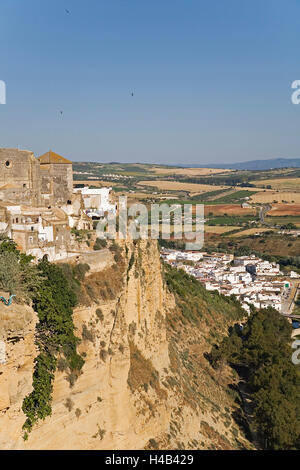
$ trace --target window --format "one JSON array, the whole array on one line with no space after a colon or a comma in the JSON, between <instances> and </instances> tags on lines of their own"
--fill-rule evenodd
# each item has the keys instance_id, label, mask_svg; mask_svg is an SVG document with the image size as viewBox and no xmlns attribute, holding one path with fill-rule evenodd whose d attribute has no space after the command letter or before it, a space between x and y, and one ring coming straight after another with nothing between
<instances>
[{"instance_id":1,"label":"window","mask_svg":"<svg viewBox=\"0 0 300 470\"><path fill-rule=\"evenodd\" d=\"M8 159L5 163L5 165L7 168L11 167L11 163Z\"/></svg>"}]
</instances>

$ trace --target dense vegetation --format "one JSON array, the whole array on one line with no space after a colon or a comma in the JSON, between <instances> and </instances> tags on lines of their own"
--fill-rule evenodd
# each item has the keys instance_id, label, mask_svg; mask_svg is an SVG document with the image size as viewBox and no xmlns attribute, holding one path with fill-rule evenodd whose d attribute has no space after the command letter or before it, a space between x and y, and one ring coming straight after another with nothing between
<instances>
[{"instance_id":1,"label":"dense vegetation","mask_svg":"<svg viewBox=\"0 0 300 470\"><path fill-rule=\"evenodd\" d=\"M37 292L42 281L41 274L37 271L36 266L31 263L32 257L21 253L17 248L15 243L9 239L5 238L1 240L0 249L0 289L9 294L15 295L15 302L29 302L33 295Z\"/></svg>"},{"instance_id":2,"label":"dense vegetation","mask_svg":"<svg viewBox=\"0 0 300 470\"><path fill-rule=\"evenodd\" d=\"M222 362L228 362L246 375L255 404L254 417L261 439L262 446L267 449L300 449L300 374L299 367L292 363L291 334L291 327L286 319L279 314L275 309L269 308L254 313L249 319L245 327L242 331L238 329L232 329L230 336L224 339L220 346L214 346L211 355L213 363L216 368Z\"/></svg>"},{"instance_id":3,"label":"dense vegetation","mask_svg":"<svg viewBox=\"0 0 300 470\"><path fill-rule=\"evenodd\" d=\"M77 292L80 288L80 284L89 268L88 264L79 264L74 267L66 264L59 266L49 263L45 258L37 264L32 263L33 257L20 253L15 243L11 239L3 238L0 244L0 289L16 296L15 301L22 303L31 303L38 316L39 321L36 332L36 343L40 354L36 357L33 376L33 391L24 399L22 409L27 418L23 428L25 432L24 436L26 440L33 426L38 419L43 419L51 414L51 406L54 375L58 361L64 362L64 370L69 370L69 383L73 384L83 365L83 358L77 353L76 348L78 341L74 333L74 326L72 317L73 309L77 302Z\"/></svg>"},{"instance_id":4,"label":"dense vegetation","mask_svg":"<svg viewBox=\"0 0 300 470\"><path fill-rule=\"evenodd\" d=\"M207 223L208 226L215 226L219 225L222 226L240 226L247 225L251 226L248 224L256 219L256 217L254 216L229 216L225 214L222 216L211 216L209 213L209 219Z\"/></svg>"},{"instance_id":5,"label":"dense vegetation","mask_svg":"<svg viewBox=\"0 0 300 470\"><path fill-rule=\"evenodd\" d=\"M25 432L24 436L26 440L33 426L38 419L44 419L51 414L51 406L54 374L56 369L58 356L65 361L64 368L70 372L70 385L80 371L84 362L83 358L76 351L78 340L75 335L72 314L77 301L75 288L76 280L71 282L64 274L62 268L43 259L38 265L37 269L43 280L33 296L33 308L37 312L39 320L36 338L40 353L35 360L33 379L33 391L24 399L22 409L27 418L23 427Z\"/></svg>"},{"instance_id":6,"label":"dense vegetation","mask_svg":"<svg viewBox=\"0 0 300 470\"><path fill-rule=\"evenodd\" d=\"M165 263L164 268L164 274L167 285L169 289L175 296L177 305L181 310L184 317L195 324L199 324L200 319L210 311L212 316L221 313L226 319L239 320L245 317L246 313L241 306L240 302L238 302L235 296L227 297L216 292L208 292L194 277L187 274L182 270L178 270Z\"/></svg>"},{"instance_id":7,"label":"dense vegetation","mask_svg":"<svg viewBox=\"0 0 300 470\"><path fill-rule=\"evenodd\" d=\"M210 203L215 204L237 204L242 202L246 198L250 198L254 193L255 195L256 191L240 190L229 194L225 195L215 199ZM250 183L249 186L251 186Z\"/></svg>"}]
</instances>

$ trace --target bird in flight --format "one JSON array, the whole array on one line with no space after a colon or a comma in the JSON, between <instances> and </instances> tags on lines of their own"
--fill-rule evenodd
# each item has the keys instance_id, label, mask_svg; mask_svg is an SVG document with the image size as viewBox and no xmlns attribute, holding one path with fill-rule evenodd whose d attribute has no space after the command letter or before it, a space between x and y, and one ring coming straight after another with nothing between
<instances>
[{"instance_id":1,"label":"bird in flight","mask_svg":"<svg viewBox=\"0 0 300 470\"><path fill-rule=\"evenodd\" d=\"M133 91L131 94L132 98L134 95Z\"/></svg>"},{"instance_id":2,"label":"bird in flight","mask_svg":"<svg viewBox=\"0 0 300 470\"><path fill-rule=\"evenodd\" d=\"M70 14L70 11L67 9L65 9L66 13L69 14Z\"/></svg>"},{"instance_id":3,"label":"bird in flight","mask_svg":"<svg viewBox=\"0 0 300 470\"><path fill-rule=\"evenodd\" d=\"M63 111L60 111L60 114L63 115Z\"/></svg>"}]
</instances>

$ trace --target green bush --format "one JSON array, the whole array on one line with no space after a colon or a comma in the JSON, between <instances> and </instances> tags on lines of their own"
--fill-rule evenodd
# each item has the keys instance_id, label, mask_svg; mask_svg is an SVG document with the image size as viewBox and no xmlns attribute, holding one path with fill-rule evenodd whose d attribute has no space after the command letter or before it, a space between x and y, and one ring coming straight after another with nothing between
<instances>
[{"instance_id":1,"label":"green bush","mask_svg":"<svg viewBox=\"0 0 300 470\"><path fill-rule=\"evenodd\" d=\"M97 308L95 313L96 313L97 318L101 321L105 320L104 319L104 316L102 310L99 308Z\"/></svg>"},{"instance_id":2,"label":"green bush","mask_svg":"<svg viewBox=\"0 0 300 470\"><path fill-rule=\"evenodd\" d=\"M100 250L106 247L107 247L107 241L108 240L104 239L97 238L94 244L93 248L95 251Z\"/></svg>"},{"instance_id":3,"label":"green bush","mask_svg":"<svg viewBox=\"0 0 300 470\"><path fill-rule=\"evenodd\" d=\"M75 337L72 313L77 301L73 286L63 272L62 268L43 259L38 266L38 271L43 279L33 298L33 308L37 312L39 320L37 327L37 342L40 353L35 360L35 367L33 377L33 391L24 399L22 409L27 418L23 427L26 433L30 432L35 422L39 419L43 419L51 414L52 391L54 375L57 365L56 355L60 354L59 365L60 369L69 369L72 380L76 378L84 363L83 358L77 353L76 348L79 340Z\"/></svg>"},{"instance_id":4,"label":"green bush","mask_svg":"<svg viewBox=\"0 0 300 470\"><path fill-rule=\"evenodd\" d=\"M22 409L27 418L23 426L23 430L27 432L28 435L36 421L40 419L45 419L46 417L51 415L51 399L53 388L54 373L56 368L56 360L54 356L49 353L42 353L34 360L35 364L33 376L33 390L23 401Z\"/></svg>"},{"instance_id":5,"label":"green bush","mask_svg":"<svg viewBox=\"0 0 300 470\"><path fill-rule=\"evenodd\" d=\"M16 248L15 243L10 240L4 240L0 245L0 289L10 293L16 295L16 301L29 303L38 290L42 282L42 276L35 265L31 262L33 258L20 253Z\"/></svg>"},{"instance_id":6,"label":"green bush","mask_svg":"<svg viewBox=\"0 0 300 470\"><path fill-rule=\"evenodd\" d=\"M248 372L248 383L252 391L255 404L254 417L263 445L266 449L280 450L287 449L300 449L300 404L299 400L300 388L300 382L299 367L293 364L291 360L291 326L285 318L272 308L268 308L253 313L242 332L233 329L228 337L224 339L220 346L214 346L211 355L214 366L224 360L237 367L243 366Z\"/></svg>"}]
</instances>

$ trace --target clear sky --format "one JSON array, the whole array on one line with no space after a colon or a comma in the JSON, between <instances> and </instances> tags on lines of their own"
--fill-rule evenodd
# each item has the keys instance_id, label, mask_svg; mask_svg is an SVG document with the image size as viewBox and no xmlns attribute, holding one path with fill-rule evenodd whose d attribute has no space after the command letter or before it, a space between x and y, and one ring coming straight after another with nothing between
<instances>
[{"instance_id":1,"label":"clear sky","mask_svg":"<svg viewBox=\"0 0 300 470\"><path fill-rule=\"evenodd\" d=\"M300 0L32 0L0 0L0 79L7 83L7 105L0 105L0 147L16 147L32 150L39 155L51 149L75 161L102 161L174 163L195 164L220 163L279 157L300 157L300 106L291 104L291 83L300 77Z\"/></svg>"}]
</instances>

